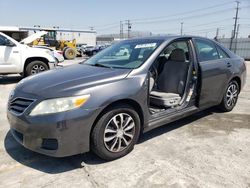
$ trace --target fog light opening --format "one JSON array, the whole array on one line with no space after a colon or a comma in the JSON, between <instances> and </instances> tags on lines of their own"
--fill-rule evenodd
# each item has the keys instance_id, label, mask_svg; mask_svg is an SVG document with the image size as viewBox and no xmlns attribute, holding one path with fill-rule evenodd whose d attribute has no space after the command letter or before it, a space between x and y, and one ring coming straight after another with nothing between
<instances>
[{"instance_id":1,"label":"fog light opening","mask_svg":"<svg viewBox=\"0 0 250 188\"><path fill-rule=\"evenodd\" d=\"M57 150L58 148L58 143L57 139L44 139L42 140L42 144L41 148L47 150Z\"/></svg>"}]
</instances>

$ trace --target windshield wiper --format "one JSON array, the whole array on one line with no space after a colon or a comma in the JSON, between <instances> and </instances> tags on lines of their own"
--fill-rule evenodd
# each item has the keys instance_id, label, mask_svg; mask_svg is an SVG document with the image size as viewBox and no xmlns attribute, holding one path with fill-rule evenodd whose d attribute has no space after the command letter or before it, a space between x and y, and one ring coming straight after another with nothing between
<instances>
[{"instance_id":1,"label":"windshield wiper","mask_svg":"<svg viewBox=\"0 0 250 188\"><path fill-rule=\"evenodd\" d=\"M98 63L92 65L94 66L107 68L112 68L112 67Z\"/></svg>"}]
</instances>

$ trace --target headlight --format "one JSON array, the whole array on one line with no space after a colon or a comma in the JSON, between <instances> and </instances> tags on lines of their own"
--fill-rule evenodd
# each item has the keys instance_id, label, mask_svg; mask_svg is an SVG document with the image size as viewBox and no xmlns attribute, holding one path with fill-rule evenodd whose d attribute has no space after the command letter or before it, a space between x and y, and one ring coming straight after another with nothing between
<instances>
[{"instance_id":1,"label":"headlight","mask_svg":"<svg viewBox=\"0 0 250 188\"><path fill-rule=\"evenodd\" d=\"M42 115L46 114L57 113L67 111L78 108L85 104L89 98L91 96L89 95L82 95L84 96L71 97L61 98L51 99L45 100L41 102L31 111L30 116Z\"/></svg>"}]
</instances>

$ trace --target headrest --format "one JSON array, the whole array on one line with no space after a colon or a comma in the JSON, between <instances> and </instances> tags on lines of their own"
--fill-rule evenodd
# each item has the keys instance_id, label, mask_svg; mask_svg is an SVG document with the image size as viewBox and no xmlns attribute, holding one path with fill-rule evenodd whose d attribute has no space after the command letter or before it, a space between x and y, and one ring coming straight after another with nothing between
<instances>
[{"instance_id":1,"label":"headrest","mask_svg":"<svg viewBox=\"0 0 250 188\"><path fill-rule=\"evenodd\" d=\"M181 62L185 62L186 58L185 59L185 54L184 50L180 49L174 49L171 53L169 59L169 60L174 61Z\"/></svg>"}]
</instances>

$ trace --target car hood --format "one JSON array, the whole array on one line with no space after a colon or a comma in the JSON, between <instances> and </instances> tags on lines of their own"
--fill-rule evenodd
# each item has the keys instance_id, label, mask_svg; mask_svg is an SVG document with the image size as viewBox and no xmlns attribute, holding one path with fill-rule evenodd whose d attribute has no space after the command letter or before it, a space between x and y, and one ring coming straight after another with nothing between
<instances>
[{"instance_id":1,"label":"car hood","mask_svg":"<svg viewBox=\"0 0 250 188\"><path fill-rule=\"evenodd\" d=\"M84 94L84 90L99 85L117 81L125 78L129 74L130 70L128 69L115 69L99 67L81 64L76 64L78 65L74 65L53 70L44 72L24 79L16 85L16 90L21 92L43 97L46 98L61 97L75 95Z\"/></svg>"},{"instance_id":2,"label":"car hood","mask_svg":"<svg viewBox=\"0 0 250 188\"><path fill-rule=\"evenodd\" d=\"M40 31L38 32L37 32L31 35L26 38L25 38L19 43L24 44L30 44L31 43L42 36L48 33L49 32L44 31Z\"/></svg>"}]
</instances>

